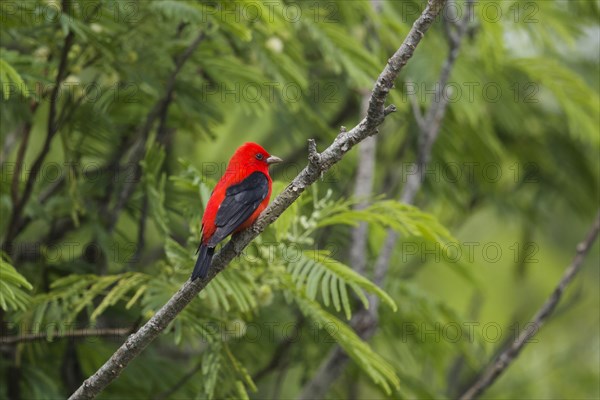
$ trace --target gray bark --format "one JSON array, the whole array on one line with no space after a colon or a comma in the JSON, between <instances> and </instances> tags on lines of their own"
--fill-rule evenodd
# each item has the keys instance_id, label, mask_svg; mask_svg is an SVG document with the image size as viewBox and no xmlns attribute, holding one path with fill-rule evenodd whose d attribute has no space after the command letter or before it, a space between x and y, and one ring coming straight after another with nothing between
<instances>
[{"instance_id":1,"label":"gray bark","mask_svg":"<svg viewBox=\"0 0 600 400\"><path fill-rule=\"evenodd\" d=\"M368 198L372 193L375 170L375 164L377 136L371 136L362 141L359 145L359 159L355 184L354 197L359 200L354 207L355 210L361 210L367 207L369 203ZM352 246L350 252L353 268L359 273L364 274L367 262L366 258L367 248L368 226L366 222L362 222L356 227L352 229ZM366 113L370 96L366 94L364 94L361 109Z\"/></svg>"},{"instance_id":2,"label":"gray bark","mask_svg":"<svg viewBox=\"0 0 600 400\"><path fill-rule=\"evenodd\" d=\"M265 210L252 227L234 236L213 259L212 266L206 279L185 282L178 292L144 325L135 333L129 336L125 342L98 371L91 376L71 395L70 399L90 399L95 397L109 384L118 377L128 363L138 356L197 295L200 291L238 255L257 236L272 223L299 197L303 191L317 180L321 175L342 159L349 150L364 139L377 133L377 128L384 120L387 115L395 110L394 106L385 107L386 98L402 68L412 56L415 49L441 9L446 0L430 0L425 10L414 24L408 35L400 47L390 59L378 78L371 95L367 115L361 122L349 131L342 130L331 145L321 154L317 153L314 140L309 140L309 149L308 164Z\"/></svg>"}]
</instances>

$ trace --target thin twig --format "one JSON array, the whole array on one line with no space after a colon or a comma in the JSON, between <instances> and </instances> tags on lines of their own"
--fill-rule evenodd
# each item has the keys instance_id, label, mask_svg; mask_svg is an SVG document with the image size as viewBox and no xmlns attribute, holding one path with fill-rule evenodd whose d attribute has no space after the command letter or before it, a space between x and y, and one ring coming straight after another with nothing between
<instances>
[{"instance_id":1,"label":"thin twig","mask_svg":"<svg viewBox=\"0 0 600 400\"><path fill-rule=\"evenodd\" d=\"M202 362L198 362L194 367L183 376L174 384L168 389L164 391L153 397L153 400L161 400L171 398L171 396L184 386L188 381L202 369Z\"/></svg>"},{"instance_id":2,"label":"thin twig","mask_svg":"<svg viewBox=\"0 0 600 400\"><path fill-rule=\"evenodd\" d=\"M399 72L406 63L441 9L446 0L430 0L428 6L417 20L402 45L390 59L378 79L373 92L367 117L351 130L340 134L332 144L319 155L318 169L310 162L274 200L259 217L252 227L234 236L213 259L207 278L186 282L156 314L118 349L103 366L84 382L76 392L72 394L71 399L87 399L94 398L108 385L119 376L128 363L139 355L197 295L200 291L238 255L255 238L269 225L273 223L307 188L319 179L321 175L342 159L349 150L367 137L375 133L377 127L394 108L385 106L385 102Z\"/></svg>"},{"instance_id":3,"label":"thin twig","mask_svg":"<svg viewBox=\"0 0 600 400\"><path fill-rule=\"evenodd\" d=\"M285 359L292 348L292 345L297 342L294 339L294 335L285 337L277 346L268 364L253 375L252 379L255 383L257 382L275 370L279 369L282 365L286 364ZM298 331L304 326L305 318L301 313L296 320L295 326Z\"/></svg>"},{"instance_id":4,"label":"thin twig","mask_svg":"<svg viewBox=\"0 0 600 400\"><path fill-rule=\"evenodd\" d=\"M460 398L462 400L470 400L478 397L489 387L493 384L500 375L513 363L524 347L537 332L550 316L559 302L566 288L574 278L581 268L584 260L595 241L600 230L600 211L596 217L595 222L583 241L576 248L576 255L570 264L566 269L561 279L549 297L527 325L527 327L518 337L515 341L511 343L464 393Z\"/></svg>"},{"instance_id":5,"label":"thin twig","mask_svg":"<svg viewBox=\"0 0 600 400\"><path fill-rule=\"evenodd\" d=\"M68 330L64 332L58 332L52 336L51 340L46 332L31 334L22 334L10 336L0 336L0 344L5 345L12 345L20 343L44 340L51 341L64 338L75 338L98 337L104 336L105 337L122 337L132 332L132 328L109 328L95 329L91 328L89 329Z\"/></svg>"},{"instance_id":6,"label":"thin twig","mask_svg":"<svg viewBox=\"0 0 600 400\"><path fill-rule=\"evenodd\" d=\"M123 154L126 148L125 144L116 147L116 151L110 162L103 166L96 168L87 168L86 173L92 176L97 176L109 172L122 173L121 169L119 165L119 161ZM65 177L63 174L61 177L41 190L38 199L39 204L44 204L51 198L64 186L65 181ZM16 234L18 234L30 224L34 220L29 216L25 216L20 219L16 229ZM101 204L104 208L102 214L106 213L106 205L108 202L108 195L101 199ZM61 233L63 234L68 233L68 231L79 226L72 223L68 229ZM80 214L78 217L81 221L86 217ZM109 193L112 186L112 179L109 182ZM53 239L56 243L60 237L54 239L50 237L49 239ZM49 243L47 241L40 243L41 244ZM73 219L69 217L68 219Z\"/></svg>"},{"instance_id":7,"label":"thin twig","mask_svg":"<svg viewBox=\"0 0 600 400\"><path fill-rule=\"evenodd\" d=\"M148 206L149 204L148 195L144 194L142 202L138 224L137 241L135 252L132 258L135 262L138 262L146 243L145 239L147 216L148 218Z\"/></svg>"},{"instance_id":8,"label":"thin twig","mask_svg":"<svg viewBox=\"0 0 600 400\"><path fill-rule=\"evenodd\" d=\"M284 359L287 355L295 342L292 338L286 338L278 344L271 359L267 365L253 375L252 380L255 382L257 382L272 372L279 369L284 363Z\"/></svg>"},{"instance_id":9,"label":"thin twig","mask_svg":"<svg viewBox=\"0 0 600 400\"><path fill-rule=\"evenodd\" d=\"M31 118L22 125L22 137L17 154L11 187L11 198L13 206L19 203L19 195L18 191L21 178L21 171L23 167L26 152L29 141L30 135L33 125L33 116L40 103L34 100L30 106Z\"/></svg>"},{"instance_id":10,"label":"thin twig","mask_svg":"<svg viewBox=\"0 0 600 400\"><path fill-rule=\"evenodd\" d=\"M446 381L447 382L446 397L449 398L456 398L460 392L459 383L459 379L462 371L466 363L466 355L462 352L456 356L448 370ZM479 317L483 301L482 291L476 291L471 298L470 303L470 309L468 313L468 318L472 321L476 321ZM473 339L469 334L469 340Z\"/></svg>"},{"instance_id":11,"label":"thin twig","mask_svg":"<svg viewBox=\"0 0 600 400\"><path fill-rule=\"evenodd\" d=\"M29 140L30 135L32 126L33 125L31 121L27 121L23 126L23 134L21 142L18 149L14 172L11 187L11 194L12 204L14 205L18 204L19 200L19 184L21 176L21 171L24 161L24 159Z\"/></svg>"}]
</instances>

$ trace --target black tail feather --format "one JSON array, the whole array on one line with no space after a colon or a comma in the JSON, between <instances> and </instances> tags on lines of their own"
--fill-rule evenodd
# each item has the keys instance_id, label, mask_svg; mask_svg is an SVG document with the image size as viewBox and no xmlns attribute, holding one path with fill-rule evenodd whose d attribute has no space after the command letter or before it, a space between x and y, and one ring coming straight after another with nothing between
<instances>
[{"instance_id":1,"label":"black tail feather","mask_svg":"<svg viewBox=\"0 0 600 400\"><path fill-rule=\"evenodd\" d=\"M198 278L205 278L208 272L214 252L214 247L209 247L203 244L201 244L199 248L199 253L191 278L192 282L193 281Z\"/></svg>"}]
</instances>

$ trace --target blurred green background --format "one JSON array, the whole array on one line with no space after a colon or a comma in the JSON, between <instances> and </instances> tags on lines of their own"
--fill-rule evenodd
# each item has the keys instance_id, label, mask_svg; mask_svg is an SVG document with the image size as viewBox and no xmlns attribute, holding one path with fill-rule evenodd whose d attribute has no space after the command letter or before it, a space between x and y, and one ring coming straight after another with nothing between
<instances>
[{"instance_id":1,"label":"blurred green background","mask_svg":"<svg viewBox=\"0 0 600 400\"><path fill-rule=\"evenodd\" d=\"M402 71L388 99L399 110L387 117L376 138L374 159L353 149L201 293L169 328L102 393L101 398L297 398L337 344L353 354L347 368L321 395L325 398L455 398L463 392L502 347L520 331L553 290L596 215L599 197L599 122L600 1L477 1L445 91L447 107L414 207L399 203L400 192L414 169L421 136L414 109L424 113L441 102L434 94L449 50L448 33L467 12L464 1L450 1ZM353 127L365 116L363 103L378 76L427 3L423 1L61 1L2 1L0 10L1 150L0 232L2 237L0 398L51 399L68 396L118 348L128 331L140 326L161 307L191 274L204 204L235 148L252 140L286 161L272 170L276 196L306 164L306 140L313 137L321 151L333 141L342 126ZM483 398L591 399L600 397L599 251L596 243L552 318ZM350 317L361 310L365 291L382 301L375 335L365 343L352 333ZM373 269L389 228L400 234L380 289L373 285ZM353 230L361 221L367 225L366 268L362 272L352 256ZM370 195L355 197L358 166L374 162ZM355 210L365 200L369 208Z\"/></svg>"}]
</instances>

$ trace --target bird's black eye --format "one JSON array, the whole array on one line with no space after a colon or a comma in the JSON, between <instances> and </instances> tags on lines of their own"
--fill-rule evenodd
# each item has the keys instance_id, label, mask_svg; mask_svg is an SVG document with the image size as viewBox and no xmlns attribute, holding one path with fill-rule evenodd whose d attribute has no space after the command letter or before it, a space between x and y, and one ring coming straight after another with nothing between
<instances>
[{"instance_id":1,"label":"bird's black eye","mask_svg":"<svg viewBox=\"0 0 600 400\"><path fill-rule=\"evenodd\" d=\"M263 155L262 153L258 153L257 155L256 153L256 159L261 160L265 157Z\"/></svg>"}]
</instances>

